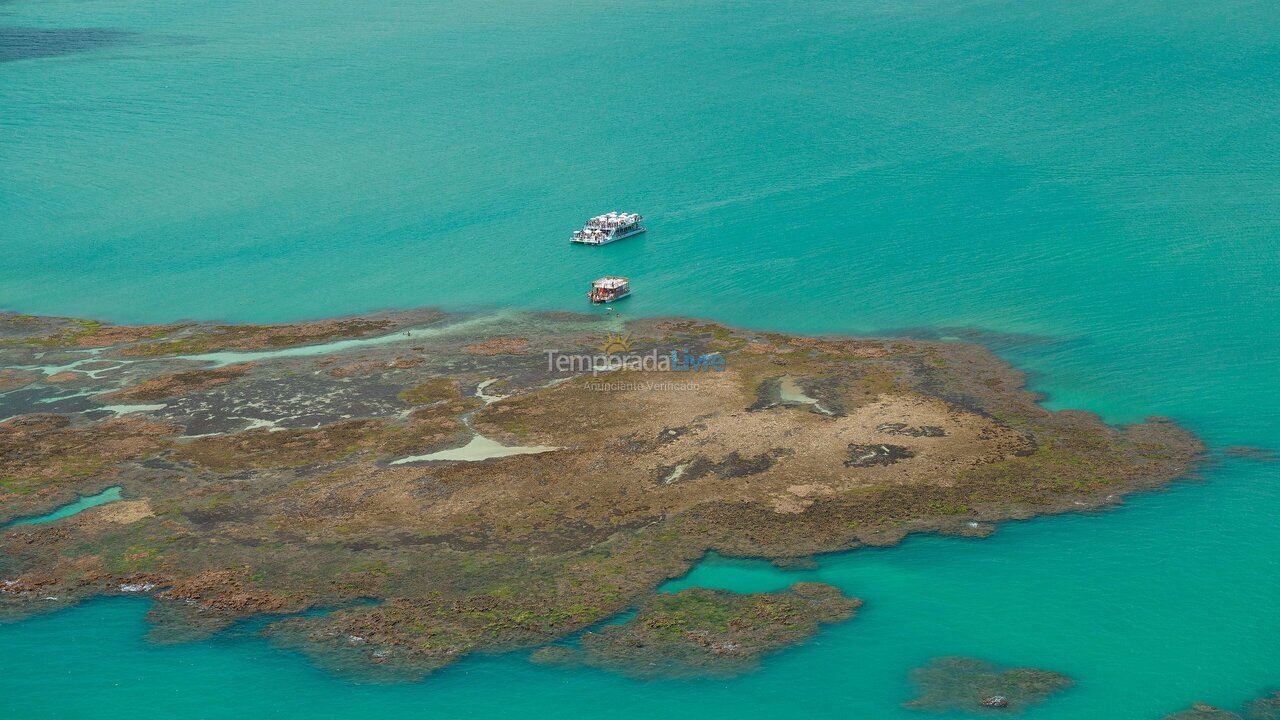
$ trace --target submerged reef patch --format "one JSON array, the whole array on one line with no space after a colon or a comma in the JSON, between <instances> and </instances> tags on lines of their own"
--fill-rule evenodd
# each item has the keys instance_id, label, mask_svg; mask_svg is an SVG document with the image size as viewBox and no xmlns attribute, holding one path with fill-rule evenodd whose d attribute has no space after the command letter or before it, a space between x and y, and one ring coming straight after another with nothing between
<instances>
[{"instance_id":1,"label":"submerged reef patch","mask_svg":"<svg viewBox=\"0 0 1280 720\"><path fill-rule=\"evenodd\" d=\"M1280 460L1280 454L1272 449L1253 446L1241 445L1226 446L1222 450L1223 454L1229 457L1240 458L1270 463Z\"/></svg>"},{"instance_id":2,"label":"submerged reef patch","mask_svg":"<svg viewBox=\"0 0 1280 720\"><path fill-rule=\"evenodd\" d=\"M1215 707L1203 702L1196 702L1188 709L1165 716L1162 720L1243 720L1239 714Z\"/></svg>"},{"instance_id":3,"label":"submerged reef patch","mask_svg":"<svg viewBox=\"0 0 1280 720\"><path fill-rule=\"evenodd\" d=\"M745 594L697 588L687 589L675 594L658 594L643 602L633 618L583 634L580 649L554 646L536 652L533 660L549 664L584 664L643 678L703 676L728 677L755 669L763 656L804 641L816 633L820 625L850 619L862 601L846 597L835 587L818 583L798 583L784 592Z\"/></svg>"},{"instance_id":4,"label":"submerged reef patch","mask_svg":"<svg viewBox=\"0 0 1280 720\"><path fill-rule=\"evenodd\" d=\"M920 696L905 704L906 708L937 712L957 711L979 713L994 709L1018 712L1072 686L1072 680L1063 674L1031 668L1006 669L980 659L961 657L940 657L911 673L911 679Z\"/></svg>"},{"instance_id":5,"label":"submerged reef patch","mask_svg":"<svg viewBox=\"0 0 1280 720\"><path fill-rule=\"evenodd\" d=\"M1213 706L1203 702L1194 702L1188 709L1165 716L1162 720L1280 720L1280 692L1274 692L1268 695L1251 701L1245 705L1241 714Z\"/></svg>"},{"instance_id":6,"label":"submerged reef patch","mask_svg":"<svg viewBox=\"0 0 1280 720\"><path fill-rule=\"evenodd\" d=\"M1276 692L1249 702L1245 707L1245 720L1280 720L1280 692Z\"/></svg>"},{"instance_id":7,"label":"submerged reef patch","mask_svg":"<svg viewBox=\"0 0 1280 720\"><path fill-rule=\"evenodd\" d=\"M0 63L68 55L121 44L133 37L135 33L111 28L44 28L0 26Z\"/></svg>"}]
</instances>

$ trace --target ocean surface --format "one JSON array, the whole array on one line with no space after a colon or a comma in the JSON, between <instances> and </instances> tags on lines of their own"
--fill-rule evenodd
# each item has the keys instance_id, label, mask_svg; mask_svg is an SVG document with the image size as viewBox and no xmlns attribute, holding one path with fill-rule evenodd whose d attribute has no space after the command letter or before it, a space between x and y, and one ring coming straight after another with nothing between
<instances>
[{"instance_id":1,"label":"ocean surface","mask_svg":"<svg viewBox=\"0 0 1280 720\"><path fill-rule=\"evenodd\" d=\"M983 341L1027 372L1052 407L1090 409L1119 424L1151 414L1174 416L1215 449L1201 475L1106 512L1011 523L984 541L919 536L896 548L825 556L814 571L784 572L755 561L710 559L677 584L772 590L801 578L829 581L867 601L860 615L734 681L634 681L596 671L534 667L523 653L471 658L416 685L353 684L268 645L248 627L204 643L158 647L144 641L147 600L108 599L0 628L0 714L7 718L187 717L642 718L910 718L908 670L944 654L1065 671L1078 685L1026 715L1038 719L1155 720L1198 699L1233 708L1280 684L1280 464L1225 455L1227 445L1280 446L1280 16L1274 0L878 0L762 2L510 0L500 3L387 0L8 0L0 3L0 309L131 322L200 319L286 321L398 307L584 309L587 282L603 273L630 275L636 295L618 306L625 315L683 314L800 333L915 331ZM613 209L644 212L651 232L604 248L570 247L566 236L590 214Z\"/></svg>"}]
</instances>

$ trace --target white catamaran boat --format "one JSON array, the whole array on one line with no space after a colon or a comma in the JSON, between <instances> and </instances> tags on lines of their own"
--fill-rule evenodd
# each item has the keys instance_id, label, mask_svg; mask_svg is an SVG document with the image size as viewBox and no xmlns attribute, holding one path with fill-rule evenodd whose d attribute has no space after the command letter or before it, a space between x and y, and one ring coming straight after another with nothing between
<instances>
[{"instance_id":1,"label":"white catamaran boat","mask_svg":"<svg viewBox=\"0 0 1280 720\"><path fill-rule=\"evenodd\" d=\"M606 276L592 282L592 288L588 295L589 299L594 303L608 303L627 296L631 293L628 277Z\"/></svg>"},{"instance_id":2,"label":"white catamaran boat","mask_svg":"<svg viewBox=\"0 0 1280 720\"><path fill-rule=\"evenodd\" d=\"M588 220L581 229L574 233L571 238L572 242L590 245L601 245L645 232L646 228L640 224L643 219L641 215L634 213L620 213L615 211L607 214L595 216Z\"/></svg>"}]
</instances>

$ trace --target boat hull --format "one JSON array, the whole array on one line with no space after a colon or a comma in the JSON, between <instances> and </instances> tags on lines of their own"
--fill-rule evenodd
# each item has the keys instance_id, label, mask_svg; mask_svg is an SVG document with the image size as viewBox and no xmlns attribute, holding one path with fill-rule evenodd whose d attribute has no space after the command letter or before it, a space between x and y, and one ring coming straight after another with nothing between
<instances>
[{"instance_id":1,"label":"boat hull","mask_svg":"<svg viewBox=\"0 0 1280 720\"><path fill-rule=\"evenodd\" d=\"M597 299L588 294L589 298L593 304L607 304L630 296L631 292L628 291L625 293L604 299Z\"/></svg>"},{"instance_id":2,"label":"boat hull","mask_svg":"<svg viewBox=\"0 0 1280 720\"><path fill-rule=\"evenodd\" d=\"M607 244L646 232L648 228L639 227L635 229L621 234L617 234L613 237L598 241L586 240L585 239L571 238L571 242L580 244L597 246Z\"/></svg>"}]
</instances>

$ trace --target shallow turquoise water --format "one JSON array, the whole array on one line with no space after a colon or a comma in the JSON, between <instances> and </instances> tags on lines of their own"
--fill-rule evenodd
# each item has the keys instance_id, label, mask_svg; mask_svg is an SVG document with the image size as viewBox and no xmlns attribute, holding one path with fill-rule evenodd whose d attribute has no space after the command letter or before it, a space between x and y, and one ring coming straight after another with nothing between
<instances>
[{"instance_id":1,"label":"shallow turquoise water","mask_svg":"<svg viewBox=\"0 0 1280 720\"><path fill-rule=\"evenodd\" d=\"M1116 423L1166 413L1201 433L1211 445L1280 445L1280 92L1280 17L1272 3L1163 1L1051 3L924 0L712 4L518 0L498 6L432 2L23 0L0 5L0 28L78 29L79 35L40 34L43 49L98 48L0 63L0 308L137 321L201 318L280 320L421 305L581 309L587 281L605 272L631 275L637 294L620 306L625 314L679 313L802 332L971 327L997 333L986 340L1032 375L1052 406L1094 409ZM1224 458L1195 481L1134 499L1116 512L1015 523L984 542L921 537L894 549L823 558L819 571L785 574L754 564L710 562L685 581L754 590L818 576L867 600L863 614L735 682L635 682L598 673L532 667L520 655L472 659L417 686L361 686L331 677L245 633L197 645L155 648L143 641L145 600L107 600L0 629L0 709L15 717L105 717L140 708L195 717L407 715L434 717L908 717L906 671L939 654L967 654L1067 671L1079 685L1031 714L1035 718L1155 718L1200 698L1231 707L1280 683L1279 465ZM604 249L568 247L566 234L588 214L614 208L646 212L651 233ZM83 34L96 26L134 34Z\"/></svg>"},{"instance_id":2,"label":"shallow turquoise water","mask_svg":"<svg viewBox=\"0 0 1280 720\"><path fill-rule=\"evenodd\" d=\"M43 515L17 519L7 524L7 526L15 526L50 523L71 516L90 508L117 501L122 498L121 489L118 485L104 489L98 493L87 496L82 496L75 501L63 505Z\"/></svg>"}]
</instances>

